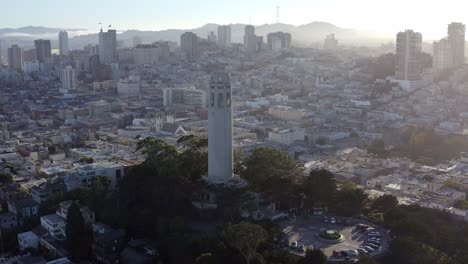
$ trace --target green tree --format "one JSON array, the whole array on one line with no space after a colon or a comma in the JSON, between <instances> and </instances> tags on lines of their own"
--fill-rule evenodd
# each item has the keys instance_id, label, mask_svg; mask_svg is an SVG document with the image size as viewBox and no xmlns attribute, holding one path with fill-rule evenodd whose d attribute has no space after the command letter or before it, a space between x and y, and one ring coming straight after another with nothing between
<instances>
[{"instance_id":1,"label":"green tree","mask_svg":"<svg viewBox=\"0 0 468 264\"><path fill-rule=\"evenodd\" d=\"M372 208L373 210L377 210L379 212L385 213L393 209L398 206L398 200L395 196L391 195L384 195L377 198L373 201Z\"/></svg>"},{"instance_id":2,"label":"green tree","mask_svg":"<svg viewBox=\"0 0 468 264\"><path fill-rule=\"evenodd\" d=\"M77 203L73 202L68 209L66 221L66 230L67 244L73 260L78 261L86 259L89 253L90 247L91 242L88 228L87 228L83 217L81 213L79 205Z\"/></svg>"},{"instance_id":3,"label":"green tree","mask_svg":"<svg viewBox=\"0 0 468 264\"><path fill-rule=\"evenodd\" d=\"M351 216L355 216L360 215L363 207L364 203L368 198L364 191L360 189L342 189L337 192L335 196L334 202L331 207L332 211L338 215Z\"/></svg>"},{"instance_id":4,"label":"green tree","mask_svg":"<svg viewBox=\"0 0 468 264\"><path fill-rule=\"evenodd\" d=\"M305 253L305 257L301 259L296 263L298 264L326 264L327 262L327 257L323 252L323 251L318 248L314 248L312 249L307 249Z\"/></svg>"},{"instance_id":5,"label":"green tree","mask_svg":"<svg viewBox=\"0 0 468 264\"><path fill-rule=\"evenodd\" d=\"M263 193L266 197L278 203L280 208L282 204L291 202L294 198L296 185L299 181L300 177L302 177L303 167L298 164L285 153L277 149L269 147L256 148L251 156L246 159L246 168L243 174L243 178L249 182L251 188L255 191Z\"/></svg>"},{"instance_id":6,"label":"green tree","mask_svg":"<svg viewBox=\"0 0 468 264\"><path fill-rule=\"evenodd\" d=\"M393 263L408 264L432 263L437 264L451 264L455 262L445 254L434 248L426 244L419 242L413 240L409 238L397 238L392 241L390 247L390 251L391 253L390 258Z\"/></svg>"},{"instance_id":7,"label":"green tree","mask_svg":"<svg viewBox=\"0 0 468 264\"><path fill-rule=\"evenodd\" d=\"M0 173L0 184L3 185L11 183L13 179L12 175L8 173Z\"/></svg>"},{"instance_id":8,"label":"green tree","mask_svg":"<svg viewBox=\"0 0 468 264\"><path fill-rule=\"evenodd\" d=\"M323 169L310 170L309 177L305 177L302 186L304 195L305 194L307 202L312 206L316 203L328 204L331 203L337 189L336 181L334 175L330 171Z\"/></svg>"},{"instance_id":9,"label":"green tree","mask_svg":"<svg viewBox=\"0 0 468 264\"><path fill-rule=\"evenodd\" d=\"M265 242L267 237L266 231L259 225L249 223L245 222L241 222L241 223L233 225L228 225L222 232L222 236L226 244L231 248L236 249L243 258L245 264L250 264L256 258L257 254L257 249L261 243Z\"/></svg>"}]
</instances>

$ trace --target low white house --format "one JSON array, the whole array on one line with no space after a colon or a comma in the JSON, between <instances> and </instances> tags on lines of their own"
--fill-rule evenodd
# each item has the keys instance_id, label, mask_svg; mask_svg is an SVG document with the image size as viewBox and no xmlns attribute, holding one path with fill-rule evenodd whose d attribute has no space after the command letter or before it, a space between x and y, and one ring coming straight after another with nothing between
<instances>
[{"instance_id":1,"label":"low white house","mask_svg":"<svg viewBox=\"0 0 468 264\"><path fill-rule=\"evenodd\" d=\"M17 235L19 247L20 251L24 251L29 248L31 248L38 249L39 247L40 237L31 231L26 231L28 232L21 233Z\"/></svg>"}]
</instances>

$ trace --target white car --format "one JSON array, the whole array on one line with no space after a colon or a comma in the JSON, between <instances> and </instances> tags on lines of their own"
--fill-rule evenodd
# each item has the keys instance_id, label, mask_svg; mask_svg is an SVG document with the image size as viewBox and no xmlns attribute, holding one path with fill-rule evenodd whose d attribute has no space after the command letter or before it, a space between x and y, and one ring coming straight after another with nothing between
<instances>
[{"instance_id":1,"label":"white car","mask_svg":"<svg viewBox=\"0 0 468 264\"><path fill-rule=\"evenodd\" d=\"M335 218L331 218L330 220L330 224L336 224L336 219Z\"/></svg>"},{"instance_id":2,"label":"white car","mask_svg":"<svg viewBox=\"0 0 468 264\"><path fill-rule=\"evenodd\" d=\"M290 248L295 249L298 247L298 243L299 242L295 241L291 243Z\"/></svg>"}]
</instances>

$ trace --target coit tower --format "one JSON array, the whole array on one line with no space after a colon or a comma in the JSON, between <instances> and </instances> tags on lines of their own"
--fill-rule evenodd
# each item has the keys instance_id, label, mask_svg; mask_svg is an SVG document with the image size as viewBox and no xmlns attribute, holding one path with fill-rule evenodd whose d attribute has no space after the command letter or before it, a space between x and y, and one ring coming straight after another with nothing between
<instances>
[{"instance_id":1,"label":"coit tower","mask_svg":"<svg viewBox=\"0 0 468 264\"><path fill-rule=\"evenodd\" d=\"M232 127L231 78L229 73L223 72L217 72L211 75L209 91L208 122L208 158L209 162L208 167L208 182L215 184L226 184L233 178L233 158L232 135Z\"/></svg>"}]
</instances>

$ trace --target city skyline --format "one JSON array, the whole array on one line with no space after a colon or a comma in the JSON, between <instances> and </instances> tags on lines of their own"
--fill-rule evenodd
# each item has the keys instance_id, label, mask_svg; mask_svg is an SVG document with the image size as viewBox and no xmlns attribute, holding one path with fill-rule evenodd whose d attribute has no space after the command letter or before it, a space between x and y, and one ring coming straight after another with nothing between
<instances>
[{"instance_id":1,"label":"city skyline","mask_svg":"<svg viewBox=\"0 0 468 264\"><path fill-rule=\"evenodd\" d=\"M371 32L377 36L393 36L395 32L411 29L421 32L426 39L437 39L446 33L446 25L453 21L457 21L467 24L468 20L462 12L467 5L460 0L447 0L442 7L436 3L425 3L423 7L418 3L395 0L392 5L385 6L387 12L381 12L381 4L368 0L362 0L351 2L339 0L313 2L302 0L294 0L282 3L265 0L249 2L243 0L230 3L219 3L209 0L203 2L179 1L175 3L156 3L152 1L142 0L136 5L129 7L126 1L113 1L111 7L108 1L101 1L97 3L87 0L67 5L59 10L57 0L48 0L29 3L29 9L38 11L33 13L23 12L23 8L13 2L4 3L5 10L10 10L3 15L2 27L15 28L32 25L37 26L71 28L80 28L90 32L98 32L100 25L110 25L121 30L137 29L142 30L187 29L197 28L208 23L225 24L233 24L238 23L258 25L276 23L276 5L280 6L280 22L286 24L301 25L316 21L324 21L342 27ZM424 11L416 16L412 16L414 9ZM86 20L79 18L84 15L88 16ZM443 13L450 14L447 16L439 16Z\"/></svg>"}]
</instances>

